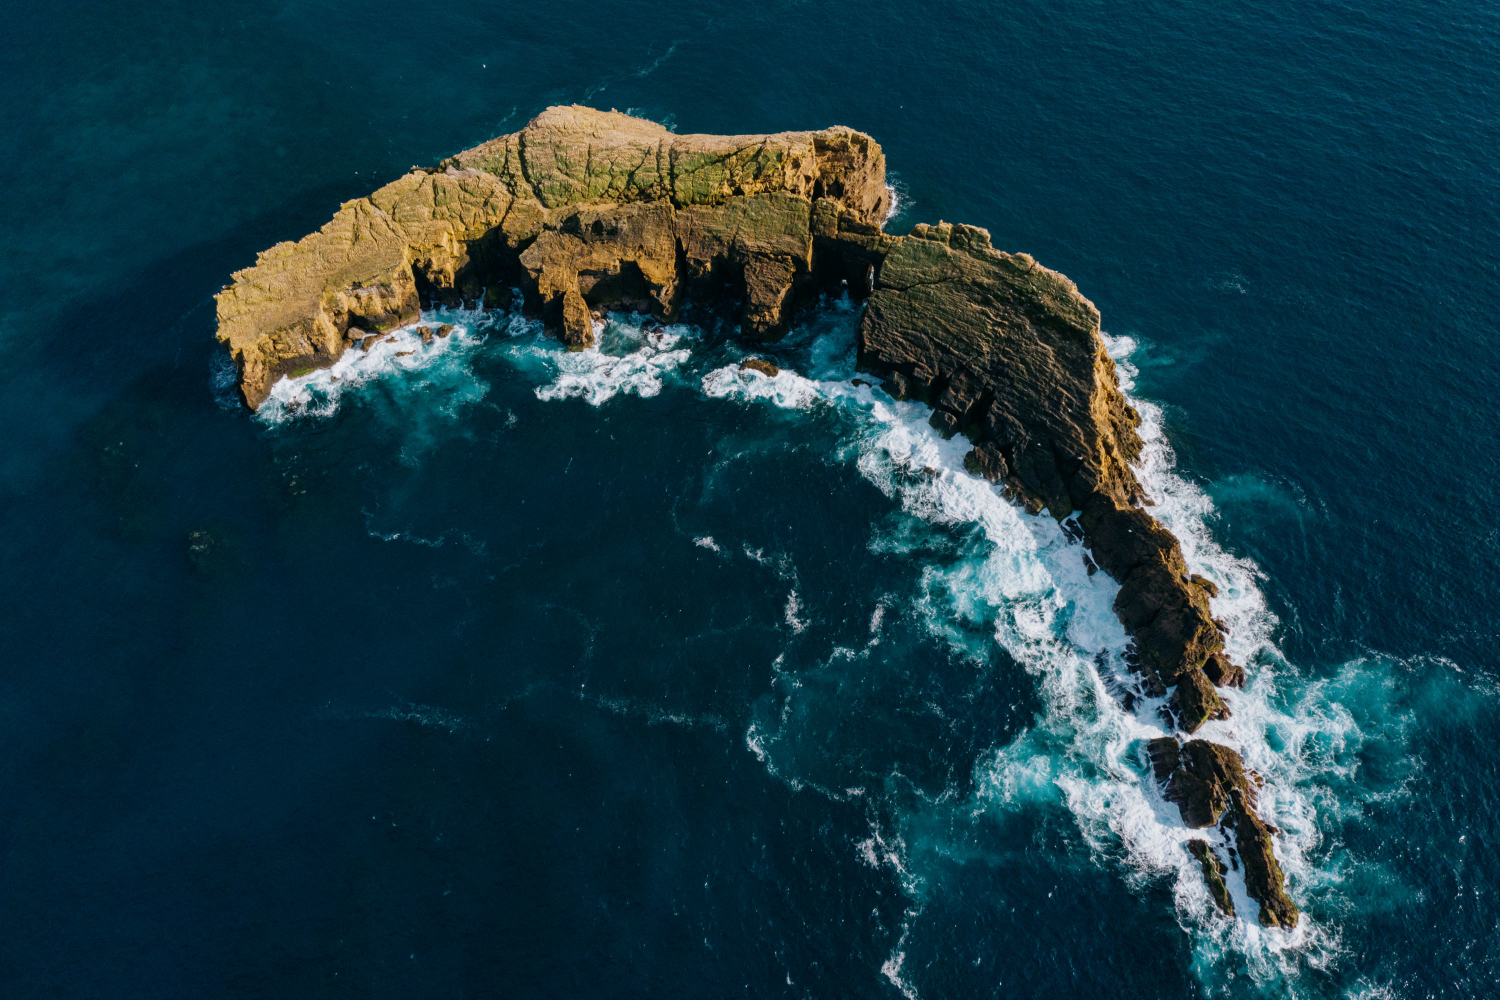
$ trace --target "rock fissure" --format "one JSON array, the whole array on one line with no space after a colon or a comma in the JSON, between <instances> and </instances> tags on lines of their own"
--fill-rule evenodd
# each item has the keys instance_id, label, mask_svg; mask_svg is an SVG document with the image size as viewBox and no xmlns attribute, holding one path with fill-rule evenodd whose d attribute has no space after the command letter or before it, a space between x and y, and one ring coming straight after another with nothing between
<instances>
[{"instance_id":1,"label":"rock fissure","mask_svg":"<svg viewBox=\"0 0 1500 1000\"><path fill-rule=\"evenodd\" d=\"M858 370L882 378L888 394L932 405L932 425L945 437L963 433L971 444L964 466L1036 514L1044 510L1082 531L1090 572L1102 568L1121 586L1113 608L1132 639L1128 659L1145 694L1166 697L1175 724L1186 734L1229 713L1215 686L1243 684L1243 668L1229 662L1208 602L1213 593L1190 576L1178 540L1141 507L1146 499L1130 463L1141 455L1140 417L1126 402L1101 336L1099 312L1069 279L1025 255L997 251L984 228L941 222L895 237L882 232L889 201L883 152L871 137L843 127L761 136L678 135L651 121L576 106L550 108L522 129L396 179L367 198L346 202L322 230L266 250L217 295L219 338L234 358L244 401L257 409L281 376L329 366L361 340L417 319L423 302L494 302L498 288L520 287L525 310L542 316L571 349L593 345L593 312L625 308L675 320L683 300L737 302L743 336L772 341L786 330L795 310L826 290L864 300L856 350ZM1262 918L1286 927L1297 918L1252 802L1234 813L1240 854L1262 888Z\"/></svg>"}]
</instances>

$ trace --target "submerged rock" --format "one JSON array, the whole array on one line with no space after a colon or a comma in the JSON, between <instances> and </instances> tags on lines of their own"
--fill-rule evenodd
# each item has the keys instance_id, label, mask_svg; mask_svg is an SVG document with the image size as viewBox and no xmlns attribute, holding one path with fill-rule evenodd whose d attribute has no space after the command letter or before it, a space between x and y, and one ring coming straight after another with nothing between
<instances>
[{"instance_id":1,"label":"submerged rock","mask_svg":"<svg viewBox=\"0 0 1500 1000\"><path fill-rule=\"evenodd\" d=\"M207 573L211 570L215 553L219 543L213 532L207 529L198 529L188 532L188 559L194 569L201 573Z\"/></svg>"}]
</instances>

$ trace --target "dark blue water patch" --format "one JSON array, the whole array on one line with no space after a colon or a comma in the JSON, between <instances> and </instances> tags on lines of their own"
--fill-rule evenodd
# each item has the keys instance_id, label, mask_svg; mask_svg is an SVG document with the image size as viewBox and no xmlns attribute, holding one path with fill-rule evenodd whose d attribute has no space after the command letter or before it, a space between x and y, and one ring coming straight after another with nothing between
<instances>
[{"instance_id":1,"label":"dark blue water patch","mask_svg":"<svg viewBox=\"0 0 1500 1000\"><path fill-rule=\"evenodd\" d=\"M1494 872L1495 468L1490 332L1496 307L1496 15L1485 5L1106 8L630 5L410 10L377 4L126 8L85 3L20 11L4 38L0 314L5 595L0 596L4 979L16 995L577 994L995 995L1108 988L1130 995L1490 996L1496 987ZM1241 959L1208 957L1202 927L1181 927L1169 876L1139 871L1118 840L1090 841L1046 770L1035 800L960 818L998 748L1041 746L1062 769L1068 744L1035 742L1051 705L1043 682L989 641L992 609L954 618L962 642L931 631L921 579L983 550L964 526L920 526L832 450L846 430L838 418L700 398L691 380L601 406L535 399L535 378L497 354L475 356L468 395L422 402L371 384L326 421L270 429L214 402L211 294L260 249L315 229L343 199L520 124L547 104L587 99L697 131L748 132L848 122L883 142L918 221L970 220L1077 280L1113 332L1138 339L1139 393L1164 404L1180 470L1215 499L1214 537L1259 567L1285 661L1280 709L1337 722L1271 738L1306 759L1318 839L1294 893L1339 945L1258 980Z\"/></svg>"}]
</instances>

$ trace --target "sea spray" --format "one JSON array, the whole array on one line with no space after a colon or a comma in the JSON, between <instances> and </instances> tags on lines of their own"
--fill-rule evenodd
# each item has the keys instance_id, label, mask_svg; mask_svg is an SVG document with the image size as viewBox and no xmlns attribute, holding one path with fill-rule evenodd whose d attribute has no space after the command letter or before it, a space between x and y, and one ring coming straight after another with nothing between
<instances>
[{"instance_id":1,"label":"sea spray","mask_svg":"<svg viewBox=\"0 0 1500 1000\"><path fill-rule=\"evenodd\" d=\"M1202 837L1225 847L1217 830L1189 831L1149 777L1141 748L1146 740L1171 732L1160 713L1164 699L1139 698L1128 712L1114 695L1135 685L1124 658L1129 641L1111 606L1118 587L1104 574L1089 574L1080 546L1049 517L1028 515L962 469L963 439L944 440L925 423L929 408L851 384L850 351L835 349L842 331L829 330L807 343L808 379L787 368L772 379L728 365L707 373L701 385L710 398L736 397L799 410L826 404L857 410L864 418L847 448L861 472L913 517L932 523L981 525L983 542L946 564L928 565L915 603L935 637L958 648L972 648L974 622L991 621L994 640L1035 677L1045 710L1033 729L978 763L974 809L1029 808L1036 798L1060 798L1101 860L1115 842L1123 845L1135 878L1171 877L1180 918L1193 932L1200 966L1219 966L1229 951L1241 953L1253 977L1263 980L1294 974L1300 962L1324 966L1337 952L1337 935L1307 915L1292 933L1261 928L1238 870L1228 876L1238 918L1225 921L1215 908L1184 841ZM1308 728L1280 710L1275 664L1281 660L1269 638L1276 623L1255 583L1258 571L1251 562L1229 556L1214 543L1206 523L1214 510L1206 495L1175 475L1156 407L1131 399L1144 416L1141 479L1158 504L1154 512L1182 541L1189 566L1220 586L1212 609L1229 627L1228 653L1253 666L1246 690L1225 692L1235 716L1205 726L1198 736L1234 746L1267 782L1261 793L1261 814L1284 831L1276 847L1295 894L1321 878L1310 859L1319 839L1308 787L1319 778L1299 754L1281 754L1266 734ZM1127 390L1133 386L1128 340L1111 341ZM873 544L891 551L893 538L877 538Z\"/></svg>"},{"instance_id":2,"label":"sea spray","mask_svg":"<svg viewBox=\"0 0 1500 1000\"><path fill-rule=\"evenodd\" d=\"M1329 907L1315 908L1292 933L1260 928L1238 871L1227 878L1238 916L1226 921L1215 909L1184 841L1202 837L1225 847L1217 830L1189 831L1152 781L1141 748L1147 739L1170 732L1159 711L1164 699L1140 698L1128 712L1117 696L1136 685L1124 657L1129 641L1111 606L1118 588L1105 573L1090 574L1077 540L1050 517L1029 515L963 469L964 439L943 440L928 424L926 405L897 401L854 376L854 327L859 311L845 298L827 304L777 346L778 375L740 367L741 349L722 343L693 358L704 339L689 325L661 327L637 317L613 317L596 327L597 347L569 353L532 320L505 313L454 317L456 335L446 352L410 353L411 328L328 371L279 383L262 417L269 423L336 412L342 394L397 373L406 379L432 379L478 350L493 351L536 382L535 396L544 401L576 398L601 408L624 396L649 398L691 374L705 397L834 420L842 430L837 455L898 504L903 513L876 526L869 549L910 558L921 564L915 593L881 598L865 650L835 649L824 663L826 672L866 669L885 615L900 605L953 653L981 661L995 644L1032 676L1042 708L1031 725L975 760L972 790L965 799L905 797L889 831L858 849L893 870L912 903L884 972L904 994L918 990L903 966L910 934L923 918L931 853L962 852L958 844L919 846L900 832L903 825L950 826L949 837L964 837L965 824L1049 804L1068 810L1099 865L1123 859L1127 879L1145 885L1166 877L1172 886L1179 921L1193 934L1196 966L1207 981L1236 953L1257 981L1293 976L1300 964L1326 965L1337 953L1337 930L1321 922ZM1325 869L1314 801L1343 801L1325 785L1346 769L1365 736L1342 709L1298 682L1270 640L1276 623L1258 587L1255 564L1223 553L1208 530L1214 508L1205 493L1175 474L1157 407L1132 398L1143 419L1142 483L1156 503L1153 512L1180 539L1190 568L1219 586L1212 612L1227 624L1229 655L1249 666L1246 688L1222 692L1234 715L1206 725L1197 735L1233 746L1266 781L1259 804L1263 817L1283 830L1276 847L1299 903L1337 893L1337 876ZM795 787L842 799L865 790L810 780L783 738L801 699L828 697L778 665L772 671L779 711L751 724L744 741L771 773ZM793 641L807 629L808 610L786 559L746 546L743 551L788 583L782 624ZM1133 389L1132 341L1110 339L1126 391ZM726 547L706 534L694 543L721 555ZM934 547L931 527L949 530Z\"/></svg>"},{"instance_id":3,"label":"sea spray","mask_svg":"<svg viewBox=\"0 0 1500 1000\"><path fill-rule=\"evenodd\" d=\"M425 313L419 320L388 332L367 350L357 346L347 349L333 366L279 379L255 415L262 423L273 426L295 420L333 417L348 393L379 385L398 396L429 395L438 400L437 406L424 406L421 411L456 416L463 405L482 399L490 387L473 376L471 362L495 324L511 322L510 315L479 309L447 308ZM446 324L452 327L448 335L423 337L417 330Z\"/></svg>"}]
</instances>

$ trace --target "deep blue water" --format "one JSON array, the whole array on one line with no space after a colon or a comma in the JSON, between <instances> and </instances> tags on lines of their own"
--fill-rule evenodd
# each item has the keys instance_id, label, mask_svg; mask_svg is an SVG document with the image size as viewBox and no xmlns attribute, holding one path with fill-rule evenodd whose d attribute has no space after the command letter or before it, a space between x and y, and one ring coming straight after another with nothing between
<instances>
[{"instance_id":1,"label":"deep blue water","mask_svg":"<svg viewBox=\"0 0 1500 1000\"><path fill-rule=\"evenodd\" d=\"M1500 306L1500 7L1471 3L835 4L112 4L95 1L8 8L0 38L0 511L0 994L19 997L397 996L1120 996L1493 997L1500 989L1497 594L1500 590L1500 364L1493 349ZM215 343L212 294L260 249L317 228L343 200L572 101L632 111L686 131L747 133L848 123L882 142L904 207L890 225L966 220L1072 277L1097 304L1155 432L1146 480L1197 569L1214 577L1251 681L1224 730L1262 771L1303 925L1291 938L1215 918L1138 754L1152 720L1124 714L1102 690L1123 645L1103 577L1091 580L1056 525L1019 514L966 476L917 411L848 387L854 313L829 302L771 354L791 371L772 385L732 371L743 350L721 330L683 327L654 347L619 322L601 353L567 357L511 316L448 315L461 331L439 354L373 364L295 415L233 407Z\"/></svg>"}]
</instances>

